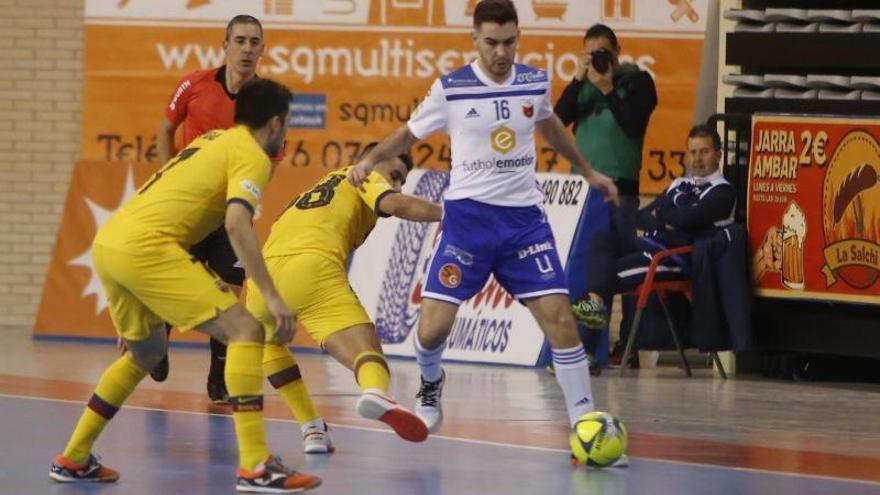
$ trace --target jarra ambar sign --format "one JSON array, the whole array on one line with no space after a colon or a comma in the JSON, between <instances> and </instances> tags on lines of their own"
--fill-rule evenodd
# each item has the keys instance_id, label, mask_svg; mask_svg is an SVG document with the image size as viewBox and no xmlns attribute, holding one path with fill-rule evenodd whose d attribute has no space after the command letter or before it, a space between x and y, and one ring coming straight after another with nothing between
<instances>
[{"instance_id":1,"label":"jarra ambar sign","mask_svg":"<svg viewBox=\"0 0 880 495\"><path fill-rule=\"evenodd\" d=\"M880 160L880 120L823 117L755 116L753 120L748 201L748 218L751 254L758 295L777 297L832 300L880 304Z\"/></svg>"}]
</instances>

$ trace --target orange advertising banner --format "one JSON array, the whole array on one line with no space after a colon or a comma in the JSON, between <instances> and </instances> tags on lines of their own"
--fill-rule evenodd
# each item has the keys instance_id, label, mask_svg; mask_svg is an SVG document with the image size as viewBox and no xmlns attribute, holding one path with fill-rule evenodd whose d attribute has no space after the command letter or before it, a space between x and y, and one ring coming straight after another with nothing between
<instances>
[{"instance_id":1,"label":"orange advertising banner","mask_svg":"<svg viewBox=\"0 0 880 495\"><path fill-rule=\"evenodd\" d=\"M758 295L774 297L828 300L880 304L880 140L880 120L825 117L755 116L753 120L748 201L748 221L753 266Z\"/></svg>"},{"instance_id":2,"label":"orange advertising banner","mask_svg":"<svg viewBox=\"0 0 880 495\"><path fill-rule=\"evenodd\" d=\"M83 159L155 161L155 136L166 105L180 78L191 71L221 66L224 62L223 41L225 23L232 15L248 12L263 20L266 46L257 74L288 84L295 93L287 161L293 166L331 168L347 165L366 143L380 139L405 122L437 77L473 60L477 54L471 40L471 16L475 1L465 0L391 2L376 0L316 0L312 2L240 2L238 10L208 1L190 5L183 1L161 8L142 3L88 0L86 16L85 90L81 145ZM553 82L553 101L576 74L586 28L596 22L606 22L616 29L622 45L622 61L634 63L654 76L659 100L646 137L641 181L643 193L658 193L684 172L685 138L692 120L703 41L706 1L685 1L688 10L669 2L621 0L615 2L517 0L522 30L518 61L547 70ZM413 148L418 168L449 169L451 156L446 136L435 136ZM539 138L538 171L568 172L569 164Z\"/></svg>"},{"instance_id":3,"label":"orange advertising banner","mask_svg":"<svg viewBox=\"0 0 880 495\"><path fill-rule=\"evenodd\" d=\"M474 59L471 19L476 0L343 0L275 1L218 0L147 2L85 0L85 59L80 161L76 164L35 327L34 334L113 338L100 286L89 265L91 242L97 228L150 173L157 168L156 133L164 117L164 109L181 77L193 71L223 65L225 58L222 46L227 21L237 14L248 13L262 20L266 45L257 73L287 84L294 91L285 161L264 195L263 216L256 224L261 239L286 203L332 169L349 165L369 142L380 139L405 122L427 92L434 79ZM596 22L608 23L617 33L623 46L622 61L635 63L655 77L659 101L647 133L642 174L642 192L658 192L684 171L684 139L691 124L708 0L657 2L653 0L516 0L522 34L518 55L520 62L546 69L552 79L554 101L575 74L586 28ZM447 137L438 135L416 145L411 152L419 168L449 169L451 156ZM542 141L538 140L538 171L568 172L570 166Z\"/></svg>"}]
</instances>

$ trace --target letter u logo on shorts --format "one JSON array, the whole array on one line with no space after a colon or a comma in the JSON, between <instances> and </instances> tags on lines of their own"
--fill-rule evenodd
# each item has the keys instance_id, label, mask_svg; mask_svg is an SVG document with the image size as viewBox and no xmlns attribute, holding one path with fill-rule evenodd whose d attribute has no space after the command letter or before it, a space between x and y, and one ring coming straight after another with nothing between
<instances>
[{"instance_id":1,"label":"letter u logo on shorts","mask_svg":"<svg viewBox=\"0 0 880 495\"><path fill-rule=\"evenodd\" d=\"M553 266L550 260L548 255L542 255L544 256L534 258L539 270L543 274L554 272ZM543 263L541 262L543 258Z\"/></svg>"}]
</instances>

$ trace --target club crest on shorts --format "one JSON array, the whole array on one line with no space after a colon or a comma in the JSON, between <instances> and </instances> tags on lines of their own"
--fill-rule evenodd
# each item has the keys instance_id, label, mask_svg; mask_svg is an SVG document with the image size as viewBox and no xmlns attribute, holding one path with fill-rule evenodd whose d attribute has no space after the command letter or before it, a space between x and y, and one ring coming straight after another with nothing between
<instances>
[{"instance_id":1,"label":"club crest on shorts","mask_svg":"<svg viewBox=\"0 0 880 495\"><path fill-rule=\"evenodd\" d=\"M528 118L532 118L534 114L534 103L530 100L524 100L522 103L522 109L524 116Z\"/></svg>"},{"instance_id":2,"label":"club crest on shorts","mask_svg":"<svg viewBox=\"0 0 880 495\"><path fill-rule=\"evenodd\" d=\"M454 263L447 263L441 267L438 273L438 279L442 285L448 288L453 289L459 286L461 282L461 277L462 275L460 267Z\"/></svg>"}]
</instances>

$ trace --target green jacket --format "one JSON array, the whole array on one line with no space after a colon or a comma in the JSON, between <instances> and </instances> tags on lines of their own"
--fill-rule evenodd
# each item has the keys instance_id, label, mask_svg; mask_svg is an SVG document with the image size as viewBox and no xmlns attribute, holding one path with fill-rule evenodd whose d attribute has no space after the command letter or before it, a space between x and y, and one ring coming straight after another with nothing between
<instances>
[{"instance_id":1,"label":"green jacket","mask_svg":"<svg viewBox=\"0 0 880 495\"><path fill-rule=\"evenodd\" d=\"M607 95L603 95L599 89L586 79L582 81L574 80L567 86L555 107L555 111L565 125L573 124L578 149L597 171L618 180L638 181L645 135L650 116L657 103L656 90L652 79L648 73L631 64L623 64L615 67L613 77L614 89ZM579 172L573 167L572 173Z\"/></svg>"}]
</instances>

